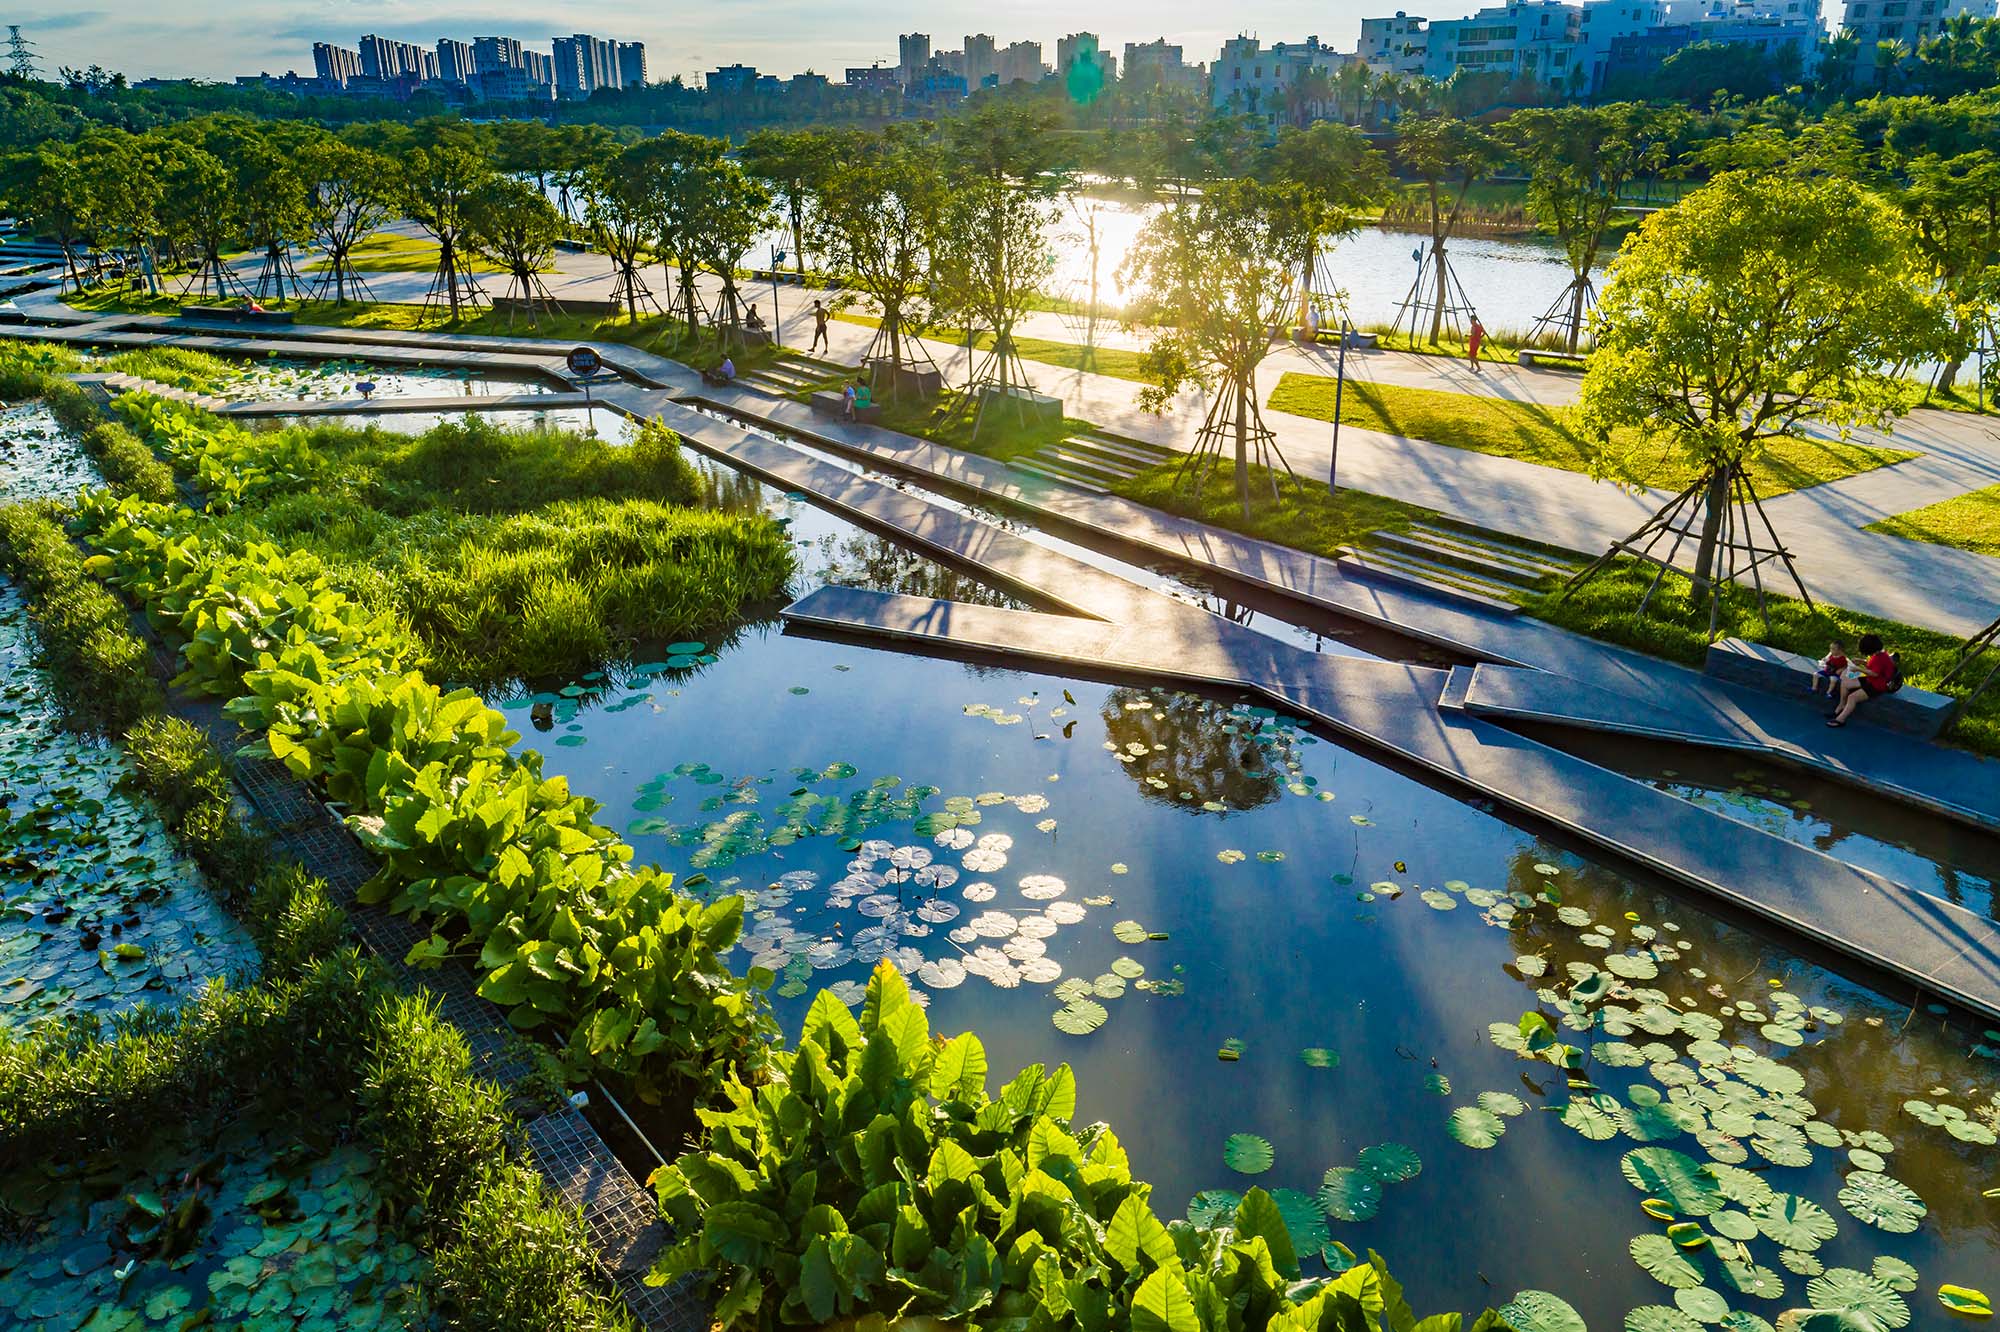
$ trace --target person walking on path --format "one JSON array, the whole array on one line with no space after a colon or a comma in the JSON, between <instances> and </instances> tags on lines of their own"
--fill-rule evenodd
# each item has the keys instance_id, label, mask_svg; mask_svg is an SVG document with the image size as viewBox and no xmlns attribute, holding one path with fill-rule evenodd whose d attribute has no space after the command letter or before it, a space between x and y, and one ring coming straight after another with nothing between
<instances>
[{"instance_id":1,"label":"person walking on path","mask_svg":"<svg viewBox=\"0 0 2000 1332\"><path fill-rule=\"evenodd\" d=\"M1475 313L1472 318L1468 338L1468 355L1470 368L1475 373L1480 373L1479 354L1486 335L1483 324Z\"/></svg>"},{"instance_id":2,"label":"person walking on path","mask_svg":"<svg viewBox=\"0 0 2000 1332\"><path fill-rule=\"evenodd\" d=\"M1871 633L1862 635L1858 644L1859 650L1865 654L1864 673L1856 678L1842 679L1839 683L1839 702L1836 711L1826 720L1829 727L1843 727L1864 700L1894 692L1901 687L1900 665L1897 657L1886 650L1880 637Z\"/></svg>"},{"instance_id":3,"label":"person walking on path","mask_svg":"<svg viewBox=\"0 0 2000 1332\"><path fill-rule=\"evenodd\" d=\"M814 321L814 332L809 354L824 347L830 352L830 344L828 338L828 324L830 313L819 300L815 299L811 311Z\"/></svg>"}]
</instances>

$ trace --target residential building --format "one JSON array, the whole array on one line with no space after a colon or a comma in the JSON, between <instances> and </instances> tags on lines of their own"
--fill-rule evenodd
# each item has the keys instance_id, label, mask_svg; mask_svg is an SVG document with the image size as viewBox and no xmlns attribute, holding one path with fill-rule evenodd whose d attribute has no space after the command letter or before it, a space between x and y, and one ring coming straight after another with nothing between
<instances>
[{"instance_id":1,"label":"residential building","mask_svg":"<svg viewBox=\"0 0 2000 1332\"><path fill-rule=\"evenodd\" d=\"M998 61L995 39L989 34L966 35L963 41L964 71L970 88L978 88L987 85L989 79L997 79Z\"/></svg>"},{"instance_id":2,"label":"residential building","mask_svg":"<svg viewBox=\"0 0 2000 1332\"><path fill-rule=\"evenodd\" d=\"M368 34L361 36L358 53L362 75L389 81L408 76L420 81L437 78L437 58L435 52L416 45Z\"/></svg>"},{"instance_id":3,"label":"residential building","mask_svg":"<svg viewBox=\"0 0 2000 1332\"><path fill-rule=\"evenodd\" d=\"M469 43L441 37L436 44L436 54L438 77L445 82L469 83L476 68L474 49Z\"/></svg>"},{"instance_id":4,"label":"residential building","mask_svg":"<svg viewBox=\"0 0 2000 1332\"><path fill-rule=\"evenodd\" d=\"M1140 87L1200 87L1205 72L1199 64L1189 65L1184 62L1182 45L1168 43L1163 37L1147 43L1125 43L1122 64L1123 78L1127 84Z\"/></svg>"},{"instance_id":5,"label":"residential building","mask_svg":"<svg viewBox=\"0 0 2000 1332\"><path fill-rule=\"evenodd\" d=\"M553 89L546 80L538 81L531 78L525 66L507 66L495 69L475 70L469 85L474 95L480 100L490 102L547 102L552 99Z\"/></svg>"},{"instance_id":6,"label":"residential building","mask_svg":"<svg viewBox=\"0 0 2000 1332\"><path fill-rule=\"evenodd\" d=\"M1664 24L1613 40L1599 81L1645 79L1672 53L1698 42L1754 47L1772 57L1783 69L1786 61L1802 75L1813 71L1823 33L1816 23L1774 18L1717 18L1694 23Z\"/></svg>"},{"instance_id":7,"label":"residential building","mask_svg":"<svg viewBox=\"0 0 2000 1332\"><path fill-rule=\"evenodd\" d=\"M997 82L1002 85L1019 82L1039 82L1048 72L1042 61L1042 44L1034 41L1018 41L1010 44L998 53Z\"/></svg>"},{"instance_id":8,"label":"residential building","mask_svg":"<svg viewBox=\"0 0 2000 1332\"><path fill-rule=\"evenodd\" d=\"M1257 38L1240 36L1225 43L1211 70L1210 93L1213 107L1261 116L1274 125L1285 109L1288 92L1301 76L1312 70L1328 74L1355 57L1340 54L1311 35L1302 43L1276 42L1267 50Z\"/></svg>"},{"instance_id":9,"label":"residential building","mask_svg":"<svg viewBox=\"0 0 2000 1332\"><path fill-rule=\"evenodd\" d=\"M640 87L648 83L645 46L642 42L615 42L615 54L619 87L626 88Z\"/></svg>"},{"instance_id":10,"label":"residential building","mask_svg":"<svg viewBox=\"0 0 2000 1332\"><path fill-rule=\"evenodd\" d=\"M1073 33L1058 39L1056 73L1066 81L1073 80L1075 68L1080 65L1095 66L1095 77L1100 88L1115 80L1115 58L1102 49L1098 36L1092 33Z\"/></svg>"},{"instance_id":11,"label":"residential building","mask_svg":"<svg viewBox=\"0 0 2000 1332\"><path fill-rule=\"evenodd\" d=\"M1392 17L1362 19L1357 50L1357 57L1374 72L1417 75L1424 73L1427 63L1428 42L1427 19L1397 11Z\"/></svg>"},{"instance_id":12,"label":"residential building","mask_svg":"<svg viewBox=\"0 0 2000 1332\"><path fill-rule=\"evenodd\" d=\"M316 43L312 46L316 76L331 88L344 89L350 81L362 76L359 52L327 43Z\"/></svg>"},{"instance_id":13,"label":"residential building","mask_svg":"<svg viewBox=\"0 0 2000 1332\"><path fill-rule=\"evenodd\" d=\"M968 93L968 84L963 69L962 52L933 54L918 72L916 81L905 89L909 97L926 105L937 107L948 107L964 100Z\"/></svg>"},{"instance_id":14,"label":"residential building","mask_svg":"<svg viewBox=\"0 0 2000 1332\"><path fill-rule=\"evenodd\" d=\"M523 45L518 39L507 37L477 37L473 43L475 72L481 72L525 68Z\"/></svg>"},{"instance_id":15,"label":"residential building","mask_svg":"<svg viewBox=\"0 0 2000 1332\"><path fill-rule=\"evenodd\" d=\"M909 33L898 36L899 59L898 68L900 84L906 89L911 87L917 82L920 72L929 60L932 52L930 35L921 33Z\"/></svg>"},{"instance_id":16,"label":"residential building","mask_svg":"<svg viewBox=\"0 0 2000 1332\"><path fill-rule=\"evenodd\" d=\"M619 67L615 42L583 34L552 39L557 94L569 99L586 98L601 88L617 89L620 85Z\"/></svg>"},{"instance_id":17,"label":"residential building","mask_svg":"<svg viewBox=\"0 0 2000 1332\"><path fill-rule=\"evenodd\" d=\"M1425 74L1441 81L1460 71L1501 74L1510 80L1526 79L1545 84L1575 86L1574 68L1579 63L1582 8L1554 0L1511 0L1506 5L1484 8L1461 20L1432 20L1428 26Z\"/></svg>"},{"instance_id":18,"label":"residential building","mask_svg":"<svg viewBox=\"0 0 2000 1332\"><path fill-rule=\"evenodd\" d=\"M1873 71L1878 44L1885 41L1900 42L1913 52L1923 40L1935 34L1947 19L1963 14L1979 20L1996 17L1996 0L1850 0L1843 13L1842 30L1854 34L1858 44L1855 57L1858 71Z\"/></svg>"},{"instance_id":19,"label":"residential building","mask_svg":"<svg viewBox=\"0 0 2000 1332\"><path fill-rule=\"evenodd\" d=\"M713 69L705 77L704 83L708 91L727 95L741 94L750 91L759 77L756 68L738 63Z\"/></svg>"},{"instance_id":20,"label":"residential building","mask_svg":"<svg viewBox=\"0 0 2000 1332\"><path fill-rule=\"evenodd\" d=\"M901 86L898 69L878 66L867 67L845 67L843 81L845 86L861 91L882 92L894 92Z\"/></svg>"},{"instance_id":21,"label":"residential building","mask_svg":"<svg viewBox=\"0 0 2000 1332\"><path fill-rule=\"evenodd\" d=\"M522 67L525 71L530 83L553 92L554 76L554 62L552 56L530 49L523 49L521 53Z\"/></svg>"},{"instance_id":22,"label":"residential building","mask_svg":"<svg viewBox=\"0 0 2000 1332\"><path fill-rule=\"evenodd\" d=\"M1667 11L1672 0L1585 0L1578 26L1579 54L1571 60L1570 87L1594 92L1602 88L1611 65L1613 49L1623 42L1629 51L1630 41L1668 22ZM1584 71L1579 77L1575 72L1578 67Z\"/></svg>"}]
</instances>

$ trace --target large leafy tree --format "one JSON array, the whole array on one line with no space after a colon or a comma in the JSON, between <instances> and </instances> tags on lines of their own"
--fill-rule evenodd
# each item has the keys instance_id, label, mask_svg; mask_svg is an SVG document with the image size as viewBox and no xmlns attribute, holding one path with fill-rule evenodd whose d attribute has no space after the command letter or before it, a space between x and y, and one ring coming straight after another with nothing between
<instances>
[{"instance_id":1,"label":"large leafy tree","mask_svg":"<svg viewBox=\"0 0 2000 1332\"><path fill-rule=\"evenodd\" d=\"M1235 486L1243 516L1249 516L1251 443L1270 438L1262 423L1256 384L1256 370L1275 344L1294 293L1300 241L1291 192L1246 180L1220 182L1170 203L1147 222L1135 239L1122 269L1126 287L1136 292L1127 318L1156 330L1144 362L1154 382L1140 392L1140 405L1158 411L1186 386L1197 385L1213 390L1203 436L1219 445L1225 438L1233 441ZM1207 465L1189 469L1197 488L1206 485Z\"/></svg>"},{"instance_id":2,"label":"large leafy tree","mask_svg":"<svg viewBox=\"0 0 2000 1332\"><path fill-rule=\"evenodd\" d=\"M1954 335L1939 375L1939 386L1950 390L1964 361L1991 325L2000 293L1994 270L2000 259L2000 155L1992 146L2000 140L2000 110L1987 98L1966 96L1939 103L1919 97L1892 101L1880 164L1890 182L1889 193L1914 226L1918 242L1952 308Z\"/></svg>"},{"instance_id":3,"label":"large leafy tree","mask_svg":"<svg viewBox=\"0 0 2000 1332\"><path fill-rule=\"evenodd\" d=\"M1913 403L1899 367L1937 351L1948 337L1948 320L1910 227L1888 203L1851 181L1737 173L1723 175L1674 206L1648 218L1615 260L1598 310L1597 341L1583 383L1578 419L1599 466L1617 473L1669 451L1692 463L1706 488L1694 572L1699 592L1713 585L1718 539L1736 472L1776 440L1798 437L1813 427L1887 426Z\"/></svg>"},{"instance_id":4,"label":"large leafy tree","mask_svg":"<svg viewBox=\"0 0 2000 1332\"><path fill-rule=\"evenodd\" d=\"M737 163L718 154L696 166L684 192L692 214L688 225L691 257L719 280L720 288L715 307L715 324L720 348L743 342L744 305L738 281L744 257L774 219L770 192L762 183L750 177Z\"/></svg>"},{"instance_id":5,"label":"large leafy tree","mask_svg":"<svg viewBox=\"0 0 2000 1332\"><path fill-rule=\"evenodd\" d=\"M1515 158L1529 172L1528 202L1533 214L1562 244L1573 275L1567 294L1567 313L1551 322L1564 331L1568 351L1576 351L1593 291L1591 275L1596 266L1608 226L1626 183L1663 165L1671 128L1663 122L1678 113L1628 103L1602 107L1529 108L1516 113L1505 125L1505 139Z\"/></svg>"},{"instance_id":6,"label":"large leafy tree","mask_svg":"<svg viewBox=\"0 0 2000 1332\"><path fill-rule=\"evenodd\" d=\"M1358 209L1383 198L1390 190L1385 158L1358 130L1346 125L1321 122L1307 129L1284 128L1261 162L1260 178L1290 193L1295 216L1292 232L1299 249L1296 265L1304 296L1314 294L1314 278L1328 244L1355 231L1359 225Z\"/></svg>"},{"instance_id":7,"label":"large leafy tree","mask_svg":"<svg viewBox=\"0 0 2000 1332\"><path fill-rule=\"evenodd\" d=\"M562 219L541 189L516 177L494 175L475 189L466 204L467 241L473 249L507 271L510 279L508 295L518 300L533 327L537 309L553 305L540 275L553 259L556 242L563 230Z\"/></svg>"},{"instance_id":8,"label":"large leafy tree","mask_svg":"<svg viewBox=\"0 0 2000 1332\"><path fill-rule=\"evenodd\" d=\"M1498 147L1490 133L1469 122L1445 116L1424 115L1399 122L1395 156L1400 167L1417 181L1427 208L1429 247L1427 259L1433 270L1434 301L1428 340L1435 345L1442 338L1451 280L1448 257L1448 241L1468 200L1471 187L1491 169L1498 157Z\"/></svg>"},{"instance_id":9,"label":"large leafy tree","mask_svg":"<svg viewBox=\"0 0 2000 1332\"><path fill-rule=\"evenodd\" d=\"M98 226L100 215L93 179L66 146L45 145L31 152L18 155L8 162L5 174L4 195L7 206L33 231L45 236L61 250L64 258L63 287L83 288L84 280L77 253Z\"/></svg>"},{"instance_id":10,"label":"large leafy tree","mask_svg":"<svg viewBox=\"0 0 2000 1332\"><path fill-rule=\"evenodd\" d=\"M324 252L324 267L316 289L322 293L330 291L338 304L361 295L366 287L352 266L351 253L354 247L387 218L395 169L392 163L374 152L326 134L307 140L297 151L296 164L304 192L304 204L311 233Z\"/></svg>"},{"instance_id":11,"label":"large leafy tree","mask_svg":"<svg viewBox=\"0 0 2000 1332\"><path fill-rule=\"evenodd\" d=\"M85 136L74 146L76 161L88 180L97 220L94 230L99 239L137 260L146 275L149 291L158 292L157 263L152 251L153 239L159 227L163 188L156 159L142 141L123 131L97 131Z\"/></svg>"},{"instance_id":12,"label":"large leafy tree","mask_svg":"<svg viewBox=\"0 0 2000 1332\"><path fill-rule=\"evenodd\" d=\"M163 194L161 217L164 231L191 260L194 269L184 290L221 297L243 285L223 257L243 242L247 218L234 175L222 160L203 147L171 137L161 142L160 153Z\"/></svg>"},{"instance_id":13,"label":"large leafy tree","mask_svg":"<svg viewBox=\"0 0 2000 1332\"><path fill-rule=\"evenodd\" d=\"M635 322L640 318L640 302L649 297L638 271L654 238L659 197L663 187L658 176L658 152L646 145L636 145L611 158L594 163L582 179L583 215L600 250L612 261L615 277L612 300L625 302L629 318Z\"/></svg>"},{"instance_id":14,"label":"large leafy tree","mask_svg":"<svg viewBox=\"0 0 2000 1332\"><path fill-rule=\"evenodd\" d=\"M903 125L891 125L879 136L861 144L829 173L823 187L815 247L839 282L873 303L880 317L877 343L892 365L905 365L910 343L929 324L929 268L939 235L948 190L933 147Z\"/></svg>"},{"instance_id":15,"label":"large leafy tree","mask_svg":"<svg viewBox=\"0 0 2000 1332\"><path fill-rule=\"evenodd\" d=\"M739 155L744 169L754 178L765 183L782 204L791 238L796 271L804 274L807 215L815 205L820 188L841 152L839 137L830 132L813 129L762 128L748 135Z\"/></svg>"},{"instance_id":16,"label":"large leafy tree","mask_svg":"<svg viewBox=\"0 0 2000 1332\"><path fill-rule=\"evenodd\" d=\"M477 298L477 283L473 277L466 242L468 202L493 174L486 156L469 136L449 132L432 135L428 144L410 149L404 158L397 199L406 214L436 242L440 251L430 300L442 301L454 323Z\"/></svg>"},{"instance_id":17,"label":"large leafy tree","mask_svg":"<svg viewBox=\"0 0 2000 1332\"><path fill-rule=\"evenodd\" d=\"M239 137L234 149L232 164L242 202L246 236L252 248L264 252L264 263L257 282L257 295L286 299L288 285L295 296L303 296L303 286L289 257L293 247L312 239L312 218L299 162L305 144L316 132L275 124Z\"/></svg>"}]
</instances>

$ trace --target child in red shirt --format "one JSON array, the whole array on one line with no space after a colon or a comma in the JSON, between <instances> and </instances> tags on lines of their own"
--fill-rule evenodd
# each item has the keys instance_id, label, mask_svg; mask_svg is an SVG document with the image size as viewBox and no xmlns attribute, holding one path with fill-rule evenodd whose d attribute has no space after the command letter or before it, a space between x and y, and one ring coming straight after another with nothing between
<instances>
[{"instance_id":1,"label":"child in red shirt","mask_svg":"<svg viewBox=\"0 0 2000 1332\"><path fill-rule=\"evenodd\" d=\"M1837 639L1830 641L1828 653L1818 662L1811 690L1816 696L1821 692L1821 683L1825 682L1827 695L1831 698L1837 696L1839 683L1849 664L1843 643Z\"/></svg>"}]
</instances>

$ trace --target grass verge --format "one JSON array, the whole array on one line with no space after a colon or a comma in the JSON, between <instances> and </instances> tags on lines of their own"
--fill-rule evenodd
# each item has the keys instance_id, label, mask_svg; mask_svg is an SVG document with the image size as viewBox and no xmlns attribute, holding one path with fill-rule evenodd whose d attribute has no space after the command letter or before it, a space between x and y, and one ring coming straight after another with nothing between
<instances>
[{"instance_id":1,"label":"grass verge","mask_svg":"<svg viewBox=\"0 0 2000 1332\"><path fill-rule=\"evenodd\" d=\"M1989 556L2000 556L2000 486L1992 486L1868 524L1867 530L1912 540L1947 546Z\"/></svg>"},{"instance_id":2,"label":"grass verge","mask_svg":"<svg viewBox=\"0 0 2000 1332\"><path fill-rule=\"evenodd\" d=\"M1477 395L1350 380L1341 394L1340 420L1348 424L1407 438L1584 473L1590 470L1591 447L1569 427L1567 408ZM1750 464L1749 474L1760 495L1770 497L1916 458L1917 453L1848 441L1808 439L1780 441ZM1268 405L1275 411L1331 422L1338 384L1331 377L1287 371L1270 394ZM1679 458L1662 456L1654 467L1615 480L1676 491L1694 479L1694 469Z\"/></svg>"},{"instance_id":3,"label":"grass verge","mask_svg":"<svg viewBox=\"0 0 2000 1332\"><path fill-rule=\"evenodd\" d=\"M1708 611L1695 605L1690 580L1678 573L1667 574L1643 618L1634 612L1652 576L1652 566L1622 561L1577 590L1567 601L1558 601L1558 586L1552 582L1523 602L1529 614L1590 637L1698 668L1706 658ZM1900 656L1906 679L1914 686L1935 690L1954 661L1961 639L1942 633L1822 603L1816 610L1796 599L1774 595L1769 598L1771 629L1767 632L1752 590L1732 587L1724 594L1718 621L1718 634L1769 644L1815 658L1824 654L1830 637L1853 645L1863 633L1877 633ZM1982 754L2000 755L2000 691L1990 691L1955 722L1949 738Z\"/></svg>"}]
</instances>

